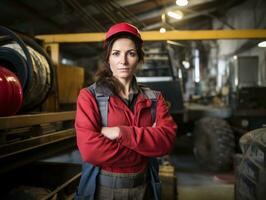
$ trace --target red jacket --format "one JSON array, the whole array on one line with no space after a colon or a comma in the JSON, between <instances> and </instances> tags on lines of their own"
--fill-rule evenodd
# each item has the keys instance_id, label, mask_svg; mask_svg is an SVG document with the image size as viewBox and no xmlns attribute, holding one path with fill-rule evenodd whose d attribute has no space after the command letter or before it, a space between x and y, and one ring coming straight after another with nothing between
<instances>
[{"instance_id":1,"label":"red jacket","mask_svg":"<svg viewBox=\"0 0 266 200\"><path fill-rule=\"evenodd\" d=\"M77 143L83 160L97 166L99 166L103 169L108 171L122 173L140 172L145 170L147 166L148 157L152 157L163 156L169 152L175 142L176 130L177 127L171 116L169 115L167 107L161 94L158 94L157 98L156 121L156 127L152 127L152 118L150 110L151 104L151 100L146 98L141 94L138 95L133 113L123 101L117 96L110 96L108 107L108 127L118 126L120 129L120 135L118 139L112 141L105 137L101 133L101 118L95 97L93 95L89 90L85 88L80 91L77 102L77 111L75 123L77 138Z\"/></svg>"}]
</instances>

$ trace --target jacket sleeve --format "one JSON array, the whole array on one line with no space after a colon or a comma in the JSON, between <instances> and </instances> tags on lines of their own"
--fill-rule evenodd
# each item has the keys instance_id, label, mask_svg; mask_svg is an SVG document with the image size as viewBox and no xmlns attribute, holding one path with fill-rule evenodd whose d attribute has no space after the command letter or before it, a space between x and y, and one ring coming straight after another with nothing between
<instances>
[{"instance_id":1,"label":"jacket sleeve","mask_svg":"<svg viewBox=\"0 0 266 200\"><path fill-rule=\"evenodd\" d=\"M168 153L172 148L175 142L176 132L177 126L173 119L170 115L166 104L164 99L160 93L157 98L156 119L156 127L148 127L126 126L120 126L120 135L118 139L118 142L127 147L135 151L144 156L152 157L155 156L162 156Z\"/></svg>"},{"instance_id":2,"label":"jacket sleeve","mask_svg":"<svg viewBox=\"0 0 266 200\"><path fill-rule=\"evenodd\" d=\"M137 156L137 153L121 145L115 141L110 140L105 137L101 134L100 113L98 108L97 103L92 93L86 89L82 89L78 97L77 104L77 109L75 121L75 126L77 139L77 143L82 159L86 162L88 162L96 166L111 166L115 164L120 167L127 167L131 165L134 161L135 153ZM128 153L133 156L129 159L133 159L132 162L129 162ZM126 160L128 162L122 162Z\"/></svg>"}]
</instances>

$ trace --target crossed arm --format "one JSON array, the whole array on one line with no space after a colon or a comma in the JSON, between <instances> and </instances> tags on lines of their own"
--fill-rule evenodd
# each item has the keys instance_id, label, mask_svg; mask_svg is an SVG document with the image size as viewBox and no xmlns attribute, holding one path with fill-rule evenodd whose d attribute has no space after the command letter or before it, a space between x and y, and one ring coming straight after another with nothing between
<instances>
[{"instance_id":1,"label":"crossed arm","mask_svg":"<svg viewBox=\"0 0 266 200\"><path fill-rule=\"evenodd\" d=\"M158 98L156 118L156 126L150 127L123 126L115 127L101 127L100 122L100 115L96 101L94 98L93 94L86 90L82 90L78 98L77 107L77 112L75 124L77 136L77 141L83 160L91 163L95 165L103 165L110 166L118 163L122 167L126 167L140 159L140 155L149 157L156 156L160 156L166 154L171 148L175 140L175 136L176 126L172 119L169 115L165 104L162 97Z\"/></svg>"}]
</instances>

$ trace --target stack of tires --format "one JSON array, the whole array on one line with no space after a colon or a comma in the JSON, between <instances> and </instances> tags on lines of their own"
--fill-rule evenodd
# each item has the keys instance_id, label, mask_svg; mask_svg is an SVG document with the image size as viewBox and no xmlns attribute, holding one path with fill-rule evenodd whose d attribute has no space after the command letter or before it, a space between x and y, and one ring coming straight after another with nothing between
<instances>
[{"instance_id":1,"label":"stack of tires","mask_svg":"<svg viewBox=\"0 0 266 200\"><path fill-rule=\"evenodd\" d=\"M266 199L266 128L260 128L262 129L257 129L247 133L240 138L240 145L243 155L243 157L237 169L236 175L235 194L235 200L262 200Z\"/></svg>"},{"instance_id":2,"label":"stack of tires","mask_svg":"<svg viewBox=\"0 0 266 200\"><path fill-rule=\"evenodd\" d=\"M34 41L25 36L19 35L4 27L0 26L0 86L1 90L0 99L0 116L4 116L13 115L20 111L23 112L32 110L41 105L41 104L46 98L52 86L53 81L52 68L52 63L49 57L43 49Z\"/></svg>"}]
</instances>

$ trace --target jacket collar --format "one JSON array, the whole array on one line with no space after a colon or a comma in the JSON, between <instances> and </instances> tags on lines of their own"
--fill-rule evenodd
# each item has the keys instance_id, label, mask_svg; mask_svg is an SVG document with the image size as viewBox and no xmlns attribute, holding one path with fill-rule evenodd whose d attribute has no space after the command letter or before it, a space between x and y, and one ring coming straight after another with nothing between
<instances>
[{"instance_id":1,"label":"jacket collar","mask_svg":"<svg viewBox=\"0 0 266 200\"><path fill-rule=\"evenodd\" d=\"M96 82L95 85L96 94L104 96L111 96L115 95L113 91L109 88L105 86L101 85L98 85ZM130 90L130 94L136 95L137 94L141 91L140 87L138 86L137 81L135 76L133 76L133 77Z\"/></svg>"}]
</instances>

